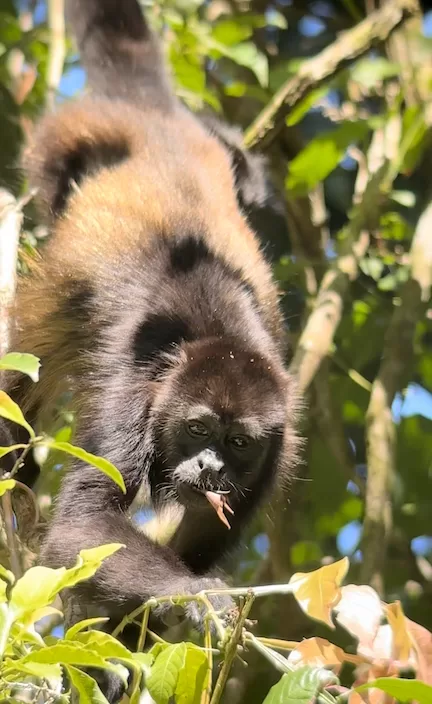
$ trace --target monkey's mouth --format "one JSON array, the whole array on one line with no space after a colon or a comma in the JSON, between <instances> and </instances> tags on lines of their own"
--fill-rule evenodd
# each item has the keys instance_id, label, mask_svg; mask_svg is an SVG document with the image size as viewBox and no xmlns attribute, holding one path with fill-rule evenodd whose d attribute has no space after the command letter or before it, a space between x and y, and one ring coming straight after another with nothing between
<instances>
[{"instance_id":1,"label":"monkey's mouth","mask_svg":"<svg viewBox=\"0 0 432 704\"><path fill-rule=\"evenodd\" d=\"M225 512L234 516L234 512L229 503L229 491L219 489L211 490L188 483L183 482L176 487L181 501L188 505L203 509L210 505L217 514L221 522L229 529L232 529Z\"/></svg>"}]
</instances>

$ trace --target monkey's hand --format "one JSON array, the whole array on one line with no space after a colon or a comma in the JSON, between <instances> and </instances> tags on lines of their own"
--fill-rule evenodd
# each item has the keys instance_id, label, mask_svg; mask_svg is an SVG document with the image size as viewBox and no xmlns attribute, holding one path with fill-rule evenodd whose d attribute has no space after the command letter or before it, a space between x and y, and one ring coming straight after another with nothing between
<instances>
[{"instance_id":1,"label":"monkey's hand","mask_svg":"<svg viewBox=\"0 0 432 704\"><path fill-rule=\"evenodd\" d=\"M188 618L198 630L202 631L204 627L207 610L206 606L198 601L190 601L186 607L186 613ZM228 612L235 608L235 603L229 594L220 594L218 595L210 595L207 597L214 611L220 616L223 621ZM191 594L197 594L202 591L216 589L227 589L227 586L220 578L209 577L205 578L196 578L191 581ZM210 619L210 624L212 632L214 631L214 622Z\"/></svg>"},{"instance_id":2,"label":"monkey's hand","mask_svg":"<svg viewBox=\"0 0 432 704\"><path fill-rule=\"evenodd\" d=\"M204 590L227 589L227 585L220 579L215 577L189 577L191 578L180 579L171 585L170 592L173 596L177 594L182 596L198 594ZM205 628L205 623L208 610L205 604L197 600L193 600L186 603L183 610L187 618L198 631L203 632ZM221 594L219 595L209 595L207 598L214 610L223 622L226 615L235 607L235 603L229 595ZM156 615L166 623L170 620L169 611L172 615L172 606L168 605L164 605L156 609ZM210 619L210 627L212 632L215 633L214 622Z\"/></svg>"}]
</instances>

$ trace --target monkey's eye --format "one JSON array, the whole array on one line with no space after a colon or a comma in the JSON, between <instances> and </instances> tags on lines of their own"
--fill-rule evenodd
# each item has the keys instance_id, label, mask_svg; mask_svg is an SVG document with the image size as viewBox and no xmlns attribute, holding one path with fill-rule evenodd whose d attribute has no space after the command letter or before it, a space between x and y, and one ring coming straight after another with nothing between
<instances>
[{"instance_id":1,"label":"monkey's eye","mask_svg":"<svg viewBox=\"0 0 432 704\"><path fill-rule=\"evenodd\" d=\"M241 451L245 450L249 447L251 440L248 436L242 435L236 435L228 438L229 444L236 450Z\"/></svg>"},{"instance_id":2,"label":"monkey's eye","mask_svg":"<svg viewBox=\"0 0 432 704\"><path fill-rule=\"evenodd\" d=\"M187 423L187 431L192 437L199 438L203 438L209 436L209 430L205 424L201 422L196 420L192 420Z\"/></svg>"}]
</instances>

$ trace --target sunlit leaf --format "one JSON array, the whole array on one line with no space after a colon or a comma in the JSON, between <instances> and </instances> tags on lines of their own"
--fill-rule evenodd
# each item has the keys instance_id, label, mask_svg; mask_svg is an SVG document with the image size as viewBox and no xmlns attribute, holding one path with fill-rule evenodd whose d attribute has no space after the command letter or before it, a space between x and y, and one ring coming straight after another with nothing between
<instances>
[{"instance_id":1,"label":"sunlit leaf","mask_svg":"<svg viewBox=\"0 0 432 704\"><path fill-rule=\"evenodd\" d=\"M217 41L227 45L235 45L249 38L252 33L252 27L245 26L240 24L236 21L229 19L224 19L216 24L212 30L212 36Z\"/></svg>"},{"instance_id":2,"label":"sunlit leaf","mask_svg":"<svg viewBox=\"0 0 432 704\"><path fill-rule=\"evenodd\" d=\"M286 188L297 195L305 194L312 190L316 185L327 177L338 165L344 156L348 147L364 137L369 129L366 122L359 121L355 122L345 122L332 131L320 135L311 141L289 164L289 171L286 181Z\"/></svg>"},{"instance_id":3,"label":"sunlit leaf","mask_svg":"<svg viewBox=\"0 0 432 704\"><path fill-rule=\"evenodd\" d=\"M329 89L328 85L312 91L301 101L290 112L286 119L287 126L292 126L298 123L311 108L328 93Z\"/></svg>"},{"instance_id":4,"label":"sunlit leaf","mask_svg":"<svg viewBox=\"0 0 432 704\"><path fill-rule=\"evenodd\" d=\"M432 633L416 622L406 619L407 627L410 634L413 649L415 653L417 662L417 677L426 683L432 686Z\"/></svg>"},{"instance_id":5,"label":"sunlit leaf","mask_svg":"<svg viewBox=\"0 0 432 704\"><path fill-rule=\"evenodd\" d=\"M324 669L313 668L305 666L283 675L279 682L273 686L262 704L309 704L325 686L333 683L337 683L337 679L334 674Z\"/></svg>"},{"instance_id":6,"label":"sunlit leaf","mask_svg":"<svg viewBox=\"0 0 432 704\"><path fill-rule=\"evenodd\" d=\"M412 643L408 628L407 620L404 613L400 602L397 601L384 607L388 622L393 632L394 646L396 657L402 662L408 661L412 647Z\"/></svg>"},{"instance_id":7,"label":"sunlit leaf","mask_svg":"<svg viewBox=\"0 0 432 704\"><path fill-rule=\"evenodd\" d=\"M117 468L109 461L101 457L97 456L67 442L59 442L48 438L44 443L49 447L66 453L75 457L99 469L110 478L122 489L123 493L126 493L126 490L123 477Z\"/></svg>"},{"instance_id":8,"label":"sunlit leaf","mask_svg":"<svg viewBox=\"0 0 432 704\"><path fill-rule=\"evenodd\" d=\"M25 626L29 626L49 616L56 615L62 617L62 612L55 608L50 606L46 606L39 609L36 609L26 616L23 622Z\"/></svg>"},{"instance_id":9,"label":"sunlit leaf","mask_svg":"<svg viewBox=\"0 0 432 704\"><path fill-rule=\"evenodd\" d=\"M138 652L132 654L133 659L141 669L146 677L150 674L150 669L153 663L155 658L153 654L149 652L143 653Z\"/></svg>"},{"instance_id":10,"label":"sunlit leaf","mask_svg":"<svg viewBox=\"0 0 432 704\"><path fill-rule=\"evenodd\" d=\"M4 391L0 390L0 416L5 418L26 428L32 438L35 437L35 433L24 417L20 408Z\"/></svg>"},{"instance_id":11,"label":"sunlit leaf","mask_svg":"<svg viewBox=\"0 0 432 704\"><path fill-rule=\"evenodd\" d=\"M322 638L314 637L301 641L288 657L288 663L296 667L300 665L308 665L314 667L329 667L336 668L337 672L345 661L344 652L341 648Z\"/></svg>"},{"instance_id":12,"label":"sunlit leaf","mask_svg":"<svg viewBox=\"0 0 432 704\"><path fill-rule=\"evenodd\" d=\"M419 680L411 679L399 679L391 677L387 678L379 678L355 688L355 692L361 692L372 688L376 688L385 692L400 702L405 702L414 701L418 704L431 704L432 700L432 687Z\"/></svg>"},{"instance_id":13,"label":"sunlit leaf","mask_svg":"<svg viewBox=\"0 0 432 704\"><path fill-rule=\"evenodd\" d=\"M9 635L13 622L13 615L7 603L1 601L0 606L0 659L4 653L6 648Z\"/></svg>"},{"instance_id":14,"label":"sunlit leaf","mask_svg":"<svg viewBox=\"0 0 432 704\"><path fill-rule=\"evenodd\" d=\"M401 172L409 174L413 171L419 160L423 151L425 139L428 133L428 127L423 112L423 108L416 106L410 106L404 112L402 124L402 135L401 142L404 155Z\"/></svg>"},{"instance_id":15,"label":"sunlit leaf","mask_svg":"<svg viewBox=\"0 0 432 704\"><path fill-rule=\"evenodd\" d=\"M12 590L10 604L11 609L14 613L16 618L21 618L26 614L42 608L50 604L61 587L60 586L67 572L66 568L60 568L56 570L41 566L35 566L26 571L22 577L18 579Z\"/></svg>"},{"instance_id":16,"label":"sunlit leaf","mask_svg":"<svg viewBox=\"0 0 432 704\"><path fill-rule=\"evenodd\" d=\"M180 671L181 671L185 664L187 647L184 642L179 644L171 645L164 649L156 659L146 683L148 689L150 694L157 704L168 704L169 700L175 693Z\"/></svg>"},{"instance_id":17,"label":"sunlit leaf","mask_svg":"<svg viewBox=\"0 0 432 704\"><path fill-rule=\"evenodd\" d=\"M348 570L349 562L347 558L343 559L309 573L297 573L293 575L289 583L293 588L293 593L299 604L305 613L312 618L323 621L332 628L334 627L331 617L332 610L337 604L341 597L341 591L340 586Z\"/></svg>"},{"instance_id":18,"label":"sunlit leaf","mask_svg":"<svg viewBox=\"0 0 432 704\"><path fill-rule=\"evenodd\" d=\"M8 479L4 480L0 480L0 496L2 496L8 491L9 491L15 487L16 483L17 482L13 479Z\"/></svg>"},{"instance_id":19,"label":"sunlit leaf","mask_svg":"<svg viewBox=\"0 0 432 704\"><path fill-rule=\"evenodd\" d=\"M31 354L23 353L9 353L0 359L0 370L12 370L21 372L27 375L36 383L39 379L40 362L39 358Z\"/></svg>"},{"instance_id":20,"label":"sunlit leaf","mask_svg":"<svg viewBox=\"0 0 432 704\"><path fill-rule=\"evenodd\" d=\"M76 634L74 642L83 644L83 645L104 658L113 658L132 661L132 655L129 650L111 635L97 630L91 630L86 632Z\"/></svg>"},{"instance_id":21,"label":"sunlit leaf","mask_svg":"<svg viewBox=\"0 0 432 704\"><path fill-rule=\"evenodd\" d=\"M176 704L200 704L202 691L203 691L207 673L208 673L208 662L206 654L201 650L192 644L188 642L184 666L179 672L175 695Z\"/></svg>"},{"instance_id":22,"label":"sunlit leaf","mask_svg":"<svg viewBox=\"0 0 432 704\"><path fill-rule=\"evenodd\" d=\"M398 64L391 62L382 57L376 57L372 58L364 58L355 63L351 69L351 76L354 81L362 84L365 88L370 89L376 86L385 79L397 75L400 70Z\"/></svg>"},{"instance_id":23,"label":"sunlit leaf","mask_svg":"<svg viewBox=\"0 0 432 704\"><path fill-rule=\"evenodd\" d=\"M6 580L9 584L13 585L15 581L15 577L12 571L6 569L4 566L0 564L0 578Z\"/></svg>"},{"instance_id":24,"label":"sunlit leaf","mask_svg":"<svg viewBox=\"0 0 432 704\"><path fill-rule=\"evenodd\" d=\"M402 191L403 190L393 190L390 196L392 200L396 202L405 207L410 208L414 207L416 200L415 194L411 191L406 190Z\"/></svg>"},{"instance_id":25,"label":"sunlit leaf","mask_svg":"<svg viewBox=\"0 0 432 704\"><path fill-rule=\"evenodd\" d=\"M109 662L95 652L89 649L71 642L67 642L63 641L39 650L34 650L16 662L15 666L26 666L35 664L53 664L60 663L66 665L74 665L86 667L95 667L109 670L114 673L120 675L120 669Z\"/></svg>"},{"instance_id":26,"label":"sunlit leaf","mask_svg":"<svg viewBox=\"0 0 432 704\"><path fill-rule=\"evenodd\" d=\"M120 543L81 551L75 566L69 569L63 568L54 569L42 566L36 566L29 569L16 583L11 592L10 606L15 619L21 618L25 615L50 604L58 592L92 576L96 571L104 559L123 547Z\"/></svg>"},{"instance_id":27,"label":"sunlit leaf","mask_svg":"<svg viewBox=\"0 0 432 704\"><path fill-rule=\"evenodd\" d=\"M53 679L57 680L61 678L61 669L60 664L53 662L47 663L49 662L32 662L28 661L26 662L23 659L11 661L6 660L6 665L13 666L13 668L20 672L31 675L43 679Z\"/></svg>"},{"instance_id":28,"label":"sunlit leaf","mask_svg":"<svg viewBox=\"0 0 432 704\"><path fill-rule=\"evenodd\" d=\"M73 640L76 635L82 631L93 625L107 622L110 619L107 617L95 617L91 618L85 619L75 624L68 629L65 634L65 640Z\"/></svg>"},{"instance_id":29,"label":"sunlit leaf","mask_svg":"<svg viewBox=\"0 0 432 704\"><path fill-rule=\"evenodd\" d=\"M358 652L369 656L373 654L373 644L383 617L383 610L379 596L371 587L367 586L348 585L341 588L341 598L335 609L337 622L351 633L354 637L358 639Z\"/></svg>"},{"instance_id":30,"label":"sunlit leaf","mask_svg":"<svg viewBox=\"0 0 432 704\"><path fill-rule=\"evenodd\" d=\"M80 704L108 704L108 701L102 693L96 682L90 675L70 665L66 668L72 684L79 696L79 700Z\"/></svg>"},{"instance_id":31,"label":"sunlit leaf","mask_svg":"<svg viewBox=\"0 0 432 704\"><path fill-rule=\"evenodd\" d=\"M0 458L10 453L20 449L23 449L27 446L23 444L15 444L17 445L13 445L5 447L0 447Z\"/></svg>"}]
</instances>

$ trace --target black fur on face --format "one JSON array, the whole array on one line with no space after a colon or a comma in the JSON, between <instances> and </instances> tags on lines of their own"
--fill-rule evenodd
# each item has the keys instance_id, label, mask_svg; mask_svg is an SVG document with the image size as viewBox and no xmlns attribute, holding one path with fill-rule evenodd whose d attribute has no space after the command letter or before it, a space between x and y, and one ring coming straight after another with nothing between
<instances>
[{"instance_id":1,"label":"black fur on face","mask_svg":"<svg viewBox=\"0 0 432 704\"><path fill-rule=\"evenodd\" d=\"M285 374L273 362L227 341L207 340L186 344L182 349L179 362L167 375L156 395L152 416L156 445L156 457L150 473L151 492L155 503L170 498L178 500L189 508L204 511L212 510L204 495L205 491L225 491L232 507L245 501L253 501L252 493L264 483L270 487L277 471L286 417L286 401Z\"/></svg>"}]
</instances>

